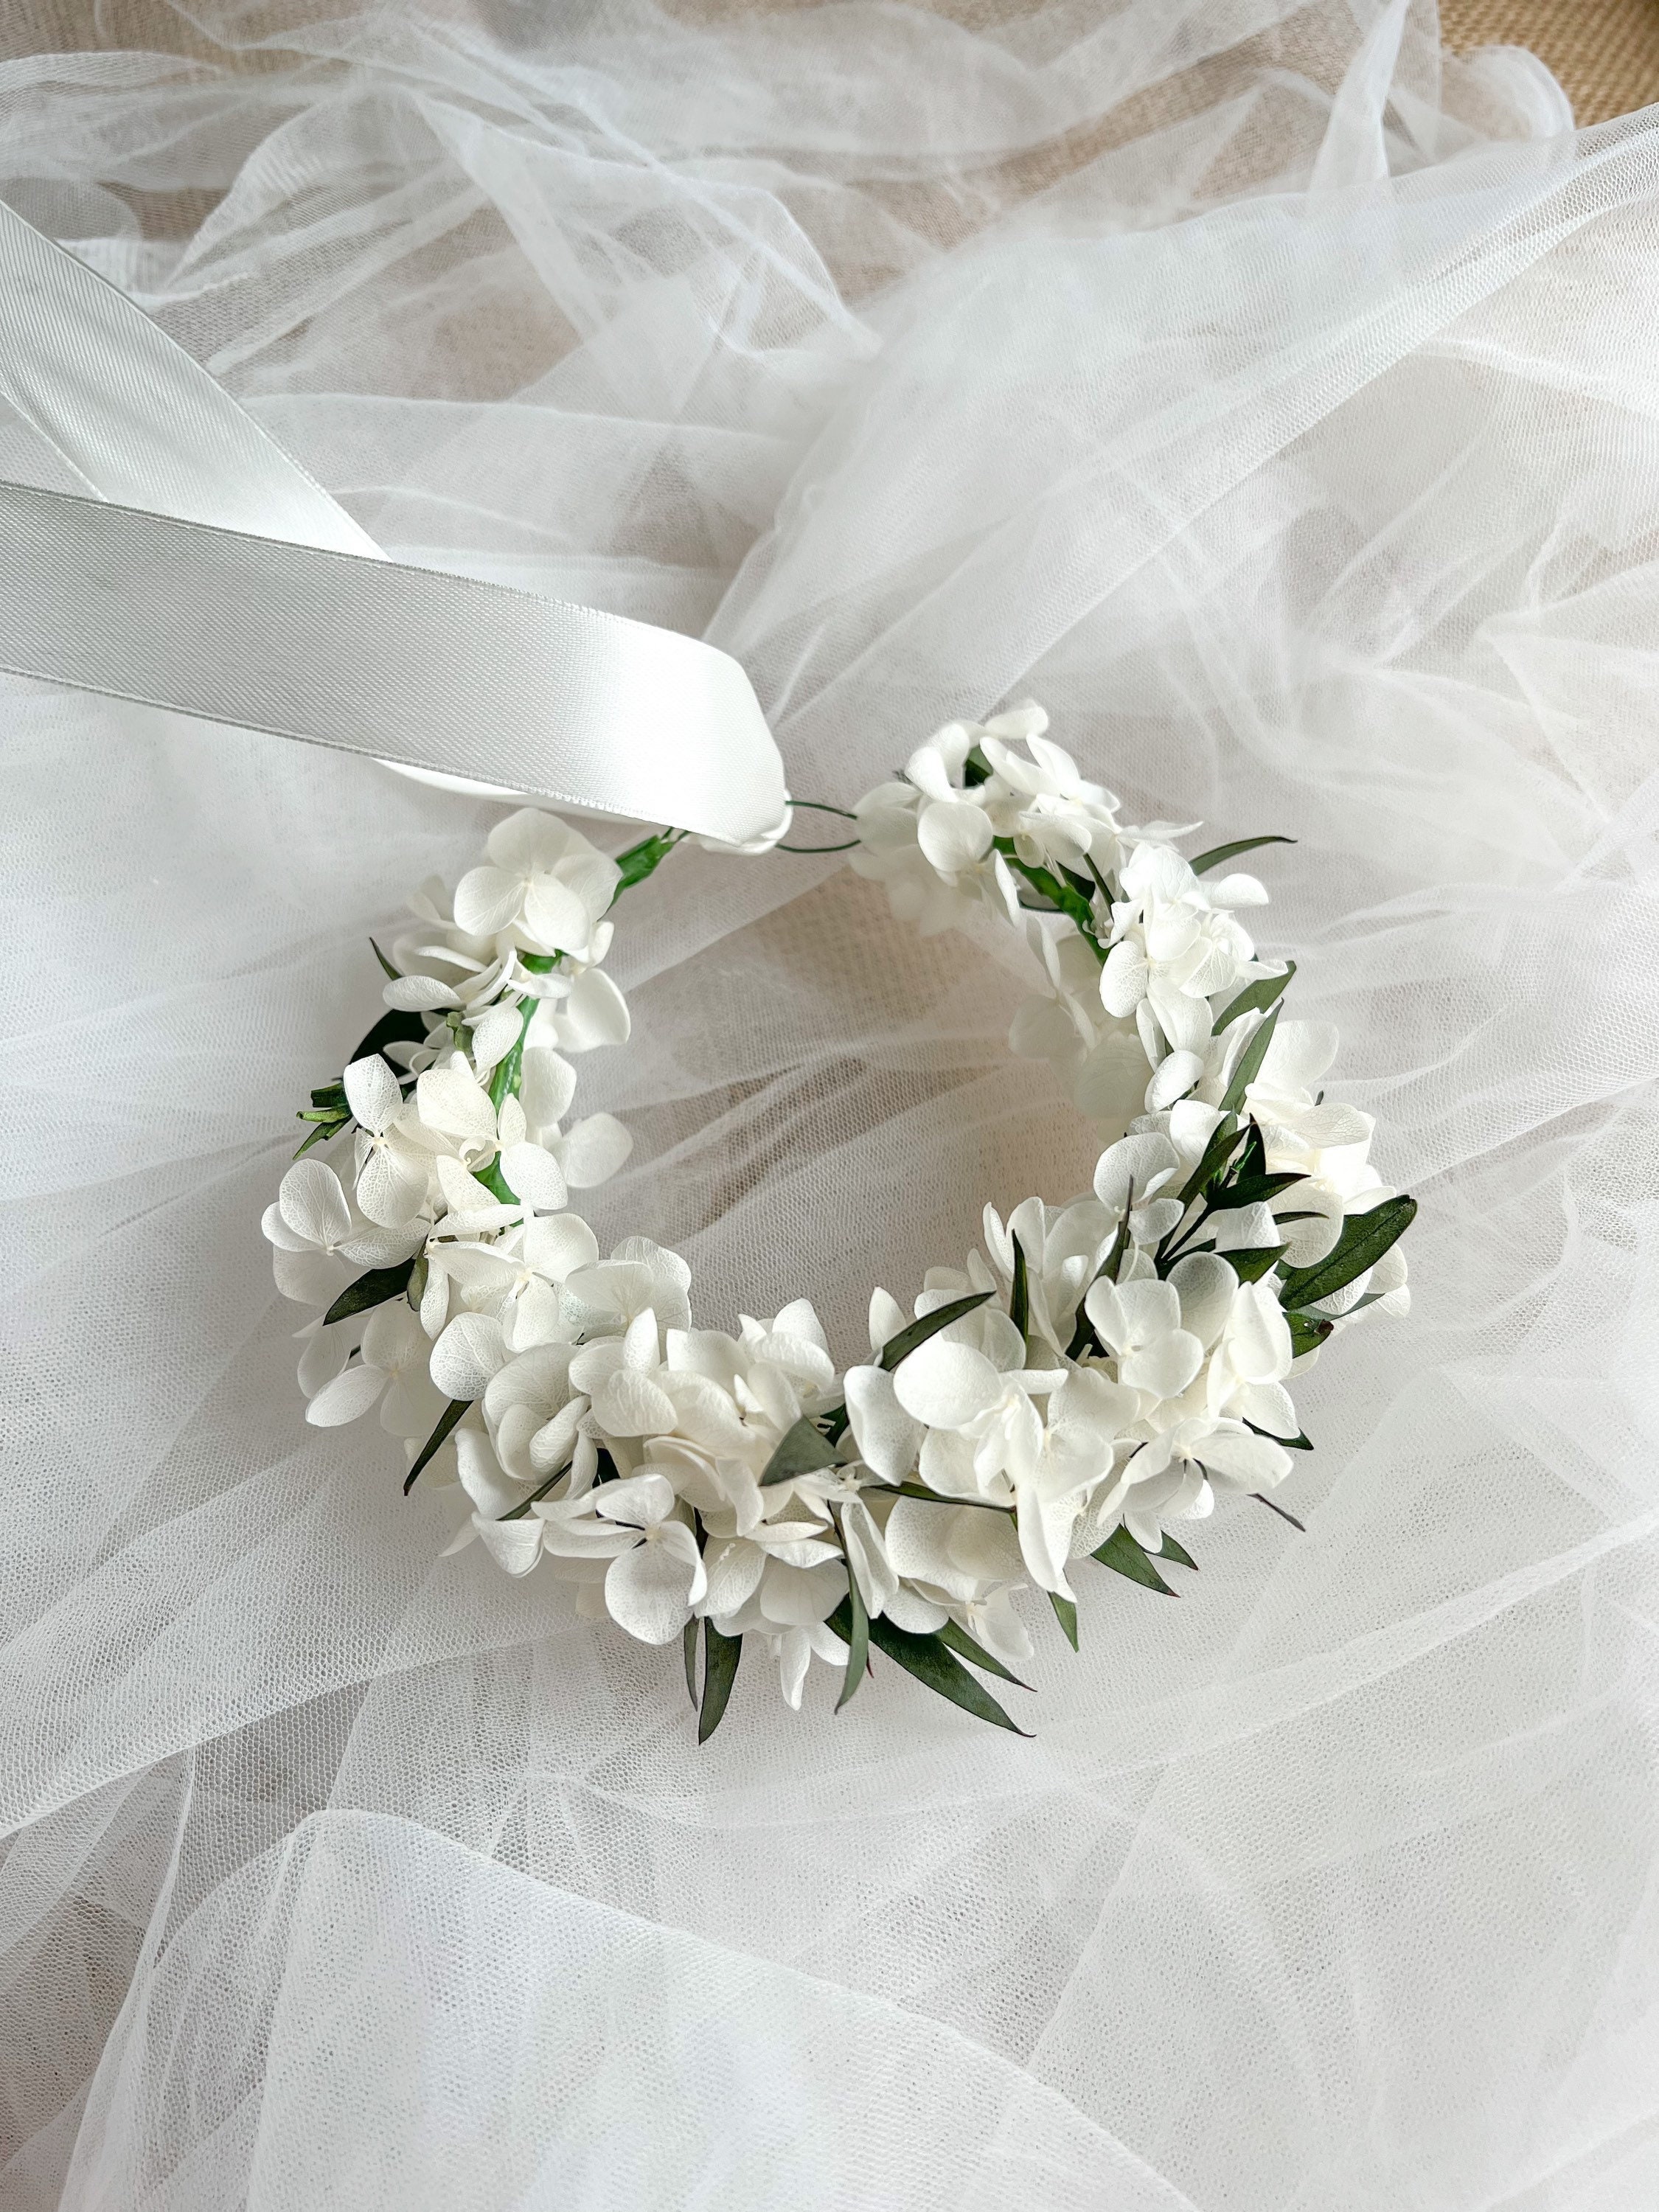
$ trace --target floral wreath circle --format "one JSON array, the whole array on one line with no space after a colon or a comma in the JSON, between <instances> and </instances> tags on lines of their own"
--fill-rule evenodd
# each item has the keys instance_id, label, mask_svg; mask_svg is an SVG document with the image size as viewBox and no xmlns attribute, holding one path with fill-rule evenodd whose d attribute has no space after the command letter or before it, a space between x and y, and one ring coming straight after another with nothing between
<instances>
[{"instance_id":1,"label":"floral wreath circle","mask_svg":"<svg viewBox=\"0 0 1659 2212\"><path fill-rule=\"evenodd\" d=\"M629 1010L605 969L614 904L684 839L666 830L611 859L554 814L525 808L500 823L452 896L434 879L411 901L415 923L385 955L386 1012L300 1118L313 1126L264 1221L281 1293L317 1310L299 1333L308 1420L331 1427L378 1411L416 1480L443 1484L464 1516L449 1550L477 1541L513 1576L549 1561L587 1610L654 1646L681 1640L701 1742L720 1724L745 1647L769 1648L795 1709L814 1656L840 1671L839 1711L869 1673L872 1649L973 1716L1016 1727L982 1677L1015 1685L1034 1648L1017 1599L1040 1591L1077 1648L1073 1563L1090 1558L1152 1591L1171 1593L1162 1568L1196 1565L1172 1530L1210 1516L1218 1492L1268 1498L1308 1445L1285 1383L1368 1309L1403 1312L1409 1297L1398 1241L1417 1210L1370 1165L1372 1118L1317 1089L1338 1045L1329 1025L1281 1018L1294 963L1261 958L1238 915L1267 902L1260 881L1226 865L1283 836L1254 836L1184 858L1175 842L1198 825L1123 826L1115 795L1083 777L1030 704L980 725L948 724L851 811L848 844L854 865L927 933L989 914L1024 937L1045 981L1015 1016L1012 1049L1053 1062L1082 1112L1112 1132L1086 1196L984 1214L984 1243L961 1268L930 1268L909 1316L881 1288L870 1300L870 1358L837 1376L818 1317L805 1298L732 1334L694 1326L685 1261L637 1237L604 1256L570 1198L620 1168L631 1139L606 1113L570 1121L577 1054L628 1040Z\"/></svg>"}]
</instances>

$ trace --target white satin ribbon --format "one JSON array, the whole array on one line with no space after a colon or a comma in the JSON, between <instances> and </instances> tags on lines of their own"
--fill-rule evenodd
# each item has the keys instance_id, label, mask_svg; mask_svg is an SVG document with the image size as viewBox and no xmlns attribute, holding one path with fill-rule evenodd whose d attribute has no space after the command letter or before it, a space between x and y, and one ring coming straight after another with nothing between
<instances>
[{"instance_id":1,"label":"white satin ribbon","mask_svg":"<svg viewBox=\"0 0 1659 2212\"><path fill-rule=\"evenodd\" d=\"M447 574L398 566L174 343L120 293L0 202L0 396L52 446L87 496L0 482L0 669L385 759L421 773L673 825L740 845L777 832L787 806L781 762L747 677L734 659L702 641L622 617Z\"/></svg>"}]
</instances>

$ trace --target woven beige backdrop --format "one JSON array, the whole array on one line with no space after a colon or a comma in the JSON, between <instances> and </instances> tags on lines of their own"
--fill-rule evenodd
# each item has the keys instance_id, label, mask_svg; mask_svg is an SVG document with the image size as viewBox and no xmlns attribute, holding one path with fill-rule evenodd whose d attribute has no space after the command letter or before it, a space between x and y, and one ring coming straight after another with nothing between
<instances>
[{"instance_id":1,"label":"woven beige backdrop","mask_svg":"<svg viewBox=\"0 0 1659 2212\"><path fill-rule=\"evenodd\" d=\"M1441 0L1445 43L1459 51L1487 44L1520 44L1537 52L1565 86L1581 124L1593 123L1659 100L1659 0ZM162 0L0 0L0 56L99 47L147 47L184 52L208 50ZM688 13L728 12L735 0L678 0ZM424 0L433 12L478 13L459 0ZM811 4L811 0L751 0L754 5Z\"/></svg>"},{"instance_id":2,"label":"woven beige backdrop","mask_svg":"<svg viewBox=\"0 0 1659 2212\"><path fill-rule=\"evenodd\" d=\"M1659 101L1659 0L1442 0L1443 34L1447 44L1460 51L1483 45L1513 44L1528 47L1539 55L1565 86L1580 124L1592 124Z\"/></svg>"}]
</instances>

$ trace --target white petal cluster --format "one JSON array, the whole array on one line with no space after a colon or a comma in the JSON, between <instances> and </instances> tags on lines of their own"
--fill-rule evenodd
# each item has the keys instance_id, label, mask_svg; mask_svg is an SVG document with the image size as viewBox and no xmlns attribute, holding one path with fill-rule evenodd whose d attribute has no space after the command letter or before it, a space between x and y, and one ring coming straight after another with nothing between
<instances>
[{"instance_id":1,"label":"white petal cluster","mask_svg":"<svg viewBox=\"0 0 1659 2212\"><path fill-rule=\"evenodd\" d=\"M1020 900L1010 857L1032 866L1109 871L1117 865L1122 837L1115 794L1083 779L1071 757L1044 736L1048 717L1029 703L981 725L951 722L912 753L901 776L867 793L854 811L860 846L851 864L859 873L885 885L895 912L930 934L963 921L980 904L1018 921Z\"/></svg>"},{"instance_id":2,"label":"white petal cluster","mask_svg":"<svg viewBox=\"0 0 1659 2212\"><path fill-rule=\"evenodd\" d=\"M627 1160L632 1142L623 1126L606 1113L568 1121L577 1080L571 1056L628 1038L629 1017L621 994L597 964L609 947L612 925L603 918L620 879L617 864L557 817L525 808L490 833L485 863L464 875L450 906L442 884L428 884L411 904L416 925L397 940L384 997L398 1034L346 1066L332 1100L313 1112L327 1146L295 1160L264 1218L278 1290L298 1304L330 1311L368 1272L403 1273L397 1292L334 1322L316 1316L301 1331L301 1379L314 1425L337 1425L380 1407L381 1422L415 1453L447 1403L436 1351L453 1318L471 1315L501 1329L507 1344L539 1342L558 1310L556 1285L571 1269L598 1259L586 1225L566 1212L571 1192L602 1182Z\"/></svg>"},{"instance_id":3,"label":"white petal cluster","mask_svg":"<svg viewBox=\"0 0 1659 2212\"><path fill-rule=\"evenodd\" d=\"M909 1316L883 1290L871 1298L868 1358L839 1374L814 1308L804 1298L728 1334L695 1325L687 1263L645 1239L628 1238L605 1256L568 1200L622 1164L629 1137L605 1115L568 1124L575 1053L628 1037L627 1008L601 969L618 886L651 871L675 832L612 862L554 817L526 809L499 825L453 896L428 884L393 953L386 1021L308 1115L335 1155L299 1158L264 1218L280 1290L319 1312L301 1330L301 1382L318 1426L378 1417L458 1507L454 1551L476 1542L510 1575L543 1568L575 1585L580 1605L649 1645L702 1642L707 1723L710 1655L763 1647L795 1707L815 1657L844 1671L843 1703L872 1643L968 1708L1007 1721L958 1662L1011 1675L1033 1652L1021 1594L1042 1594L1075 1639L1074 1563L1087 1555L1157 1588L1156 1558L1190 1561L1170 1530L1210 1516L1222 1494L1273 1491L1307 1447L1289 1385L1328 1339L1370 1308L1401 1311L1409 1296L1396 1240L1413 1214L1370 1165L1371 1117L1323 1093L1338 1040L1327 1025L1281 1018L1288 966L1261 958L1238 915L1267 901L1254 876L1211 876L1226 853L1182 857L1175 827L1123 828L1117 800L1047 738L1042 710L1024 707L983 725L950 724L857 808L857 866L927 931L989 910L1024 935L1044 978L1012 1042L1064 1067L1085 1111L1115 1126L1086 1194L984 1215L983 1244L960 1270L930 1270Z\"/></svg>"}]
</instances>

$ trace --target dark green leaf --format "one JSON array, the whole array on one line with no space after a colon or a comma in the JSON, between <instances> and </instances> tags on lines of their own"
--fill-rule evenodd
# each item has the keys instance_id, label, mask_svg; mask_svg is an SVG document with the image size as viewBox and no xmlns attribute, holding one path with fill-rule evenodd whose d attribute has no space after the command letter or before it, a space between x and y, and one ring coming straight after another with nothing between
<instances>
[{"instance_id":1,"label":"dark green leaf","mask_svg":"<svg viewBox=\"0 0 1659 2212\"><path fill-rule=\"evenodd\" d=\"M1322 1345L1331 1334L1334 1324L1330 1319L1297 1312L1286 1313L1293 1357L1300 1357Z\"/></svg>"},{"instance_id":2,"label":"dark green leaf","mask_svg":"<svg viewBox=\"0 0 1659 2212\"><path fill-rule=\"evenodd\" d=\"M296 1161L314 1146L326 1141L337 1133L344 1125L337 1124L324 1125L314 1128L296 1150L293 1157Z\"/></svg>"},{"instance_id":3,"label":"dark green leaf","mask_svg":"<svg viewBox=\"0 0 1659 2212\"><path fill-rule=\"evenodd\" d=\"M1253 1283L1263 1278L1282 1257L1282 1247L1271 1247L1228 1250L1219 1254L1233 1269L1241 1283Z\"/></svg>"},{"instance_id":4,"label":"dark green leaf","mask_svg":"<svg viewBox=\"0 0 1659 2212\"><path fill-rule=\"evenodd\" d=\"M1367 1212L1348 1216L1336 1245L1327 1257L1310 1267L1287 1272L1279 1294L1282 1305L1301 1309L1332 1296L1376 1263L1409 1227L1418 1211L1417 1202L1407 1195L1386 1200Z\"/></svg>"},{"instance_id":5,"label":"dark green leaf","mask_svg":"<svg viewBox=\"0 0 1659 2212\"><path fill-rule=\"evenodd\" d=\"M694 1710L697 1709L696 1662L698 1638L702 1623L698 1617L694 1616L686 1623L683 1634L683 1650L684 1676L689 1696Z\"/></svg>"},{"instance_id":6,"label":"dark green leaf","mask_svg":"<svg viewBox=\"0 0 1659 2212\"><path fill-rule=\"evenodd\" d=\"M369 941L377 960L386 975L391 980L400 980L402 973L391 962L375 940L371 937Z\"/></svg>"},{"instance_id":7,"label":"dark green leaf","mask_svg":"<svg viewBox=\"0 0 1659 2212\"><path fill-rule=\"evenodd\" d=\"M1109 908L1116 902L1112 884L1101 870L1091 854L1085 854L1085 858L1093 883Z\"/></svg>"},{"instance_id":8,"label":"dark green leaf","mask_svg":"<svg viewBox=\"0 0 1659 2212\"><path fill-rule=\"evenodd\" d=\"M888 1340L881 1353L879 1364L883 1370L892 1372L904 1358L948 1325L985 1304L993 1294L988 1291L954 1300L907 1326Z\"/></svg>"},{"instance_id":9,"label":"dark green leaf","mask_svg":"<svg viewBox=\"0 0 1659 2212\"><path fill-rule=\"evenodd\" d=\"M1249 1041L1238 1062L1222 1102L1224 1110L1235 1113L1243 1103L1247 1088L1259 1073L1275 1030L1281 1006L1276 1003Z\"/></svg>"},{"instance_id":10,"label":"dark green leaf","mask_svg":"<svg viewBox=\"0 0 1659 2212\"><path fill-rule=\"evenodd\" d=\"M1074 1362L1081 1359L1085 1352L1091 1351L1097 1356L1104 1356L1104 1348L1087 1315L1084 1304L1080 1301L1076 1311L1074 1329L1066 1351L1066 1357Z\"/></svg>"},{"instance_id":11,"label":"dark green leaf","mask_svg":"<svg viewBox=\"0 0 1659 2212\"><path fill-rule=\"evenodd\" d=\"M1015 1734L1024 1735L1000 1705L952 1653L938 1632L921 1636L900 1630L883 1617L869 1622L869 1640L923 1685L976 1717ZM850 1601L844 1598L827 1622L833 1632L850 1644L852 1625Z\"/></svg>"},{"instance_id":12,"label":"dark green leaf","mask_svg":"<svg viewBox=\"0 0 1659 2212\"><path fill-rule=\"evenodd\" d=\"M848 1612L848 1654L843 1684L836 1708L838 1712L849 1702L867 1671L870 1623L860 1585L849 1563L847 1604Z\"/></svg>"},{"instance_id":13,"label":"dark green leaf","mask_svg":"<svg viewBox=\"0 0 1659 2212\"><path fill-rule=\"evenodd\" d=\"M1075 1602L1050 1591L1049 1602L1074 1653L1079 1650L1078 1614Z\"/></svg>"},{"instance_id":14,"label":"dark green leaf","mask_svg":"<svg viewBox=\"0 0 1659 2212\"><path fill-rule=\"evenodd\" d=\"M988 761L979 744L975 744L970 749L964 760L963 778L964 788L974 788L988 781L993 772Z\"/></svg>"},{"instance_id":15,"label":"dark green leaf","mask_svg":"<svg viewBox=\"0 0 1659 2212\"><path fill-rule=\"evenodd\" d=\"M1027 1261L1018 1234L1012 1237L1013 1261L1010 1310L1011 1320L1023 1340L1025 1336L1029 1324L1030 1305Z\"/></svg>"},{"instance_id":16,"label":"dark green leaf","mask_svg":"<svg viewBox=\"0 0 1659 2212\"><path fill-rule=\"evenodd\" d=\"M417 1479L468 1410L472 1401L452 1401L411 1467L403 1486L404 1495L408 1494Z\"/></svg>"},{"instance_id":17,"label":"dark green leaf","mask_svg":"<svg viewBox=\"0 0 1659 2212\"><path fill-rule=\"evenodd\" d=\"M1305 1524L1275 1501L1262 1493L1249 1493L1254 1500L1262 1504L1277 1516L1286 1522L1300 1533L1306 1533Z\"/></svg>"},{"instance_id":18,"label":"dark green leaf","mask_svg":"<svg viewBox=\"0 0 1659 2212\"><path fill-rule=\"evenodd\" d=\"M1166 1530L1164 1534L1158 1557L1168 1559L1194 1571L1198 1571L1197 1562Z\"/></svg>"},{"instance_id":19,"label":"dark green leaf","mask_svg":"<svg viewBox=\"0 0 1659 2212\"><path fill-rule=\"evenodd\" d=\"M518 1504L497 1517L504 1522L527 1517L536 1504L547 1496L556 1486L570 1470L568 1462L557 1469Z\"/></svg>"},{"instance_id":20,"label":"dark green leaf","mask_svg":"<svg viewBox=\"0 0 1659 2212\"><path fill-rule=\"evenodd\" d=\"M419 1042L424 1041L427 1032L427 1019L421 1012L394 1009L387 1012L361 1040L350 1055L348 1064L382 1053L387 1044L395 1042Z\"/></svg>"},{"instance_id":21,"label":"dark green leaf","mask_svg":"<svg viewBox=\"0 0 1659 2212\"><path fill-rule=\"evenodd\" d=\"M729 1636L718 1630L712 1620L705 1620L703 1683L697 1735L698 1745L705 1744L720 1724L728 1704L742 1652L743 1638Z\"/></svg>"},{"instance_id":22,"label":"dark green leaf","mask_svg":"<svg viewBox=\"0 0 1659 2212\"><path fill-rule=\"evenodd\" d=\"M884 1493L908 1497L951 1507L964 1507L1006 1514L1012 1513L1014 1508L989 1499L975 1497L957 1497L937 1492L918 1481L908 1480L896 1485L872 1484L865 1486Z\"/></svg>"},{"instance_id":23,"label":"dark green leaf","mask_svg":"<svg viewBox=\"0 0 1659 2212\"><path fill-rule=\"evenodd\" d=\"M1129 1579L1164 1595L1177 1595L1160 1576L1146 1550L1136 1541L1125 1527L1120 1526L1092 1555L1094 1559Z\"/></svg>"},{"instance_id":24,"label":"dark green leaf","mask_svg":"<svg viewBox=\"0 0 1659 2212\"><path fill-rule=\"evenodd\" d=\"M836 1448L825 1438L811 1417L802 1415L785 1434L769 1461L760 1480L763 1487L835 1465L836 1458Z\"/></svg>"},{"instance_id":25,"label":"dark green leaf","mask_svg":"<svg viewBox=\"0 0 1659 2212\"><path fill-rule=\"evenodd\" d=\"M953 1620L947 1620L935 1633L950 1649L982 1671L988 1672L1018 1687L1029 1690L1030 1686L1024 1682Z\"/></svg>"},{"instance_id":26,"label":"dark green leaf","mask_svg":"<svg viewBox=\"0 0 1659 2212\"><path fill-rule=\"evenodd\" d=\"M333 1324L398 1297L406 1291L416 1264L413 1257L396 1266L369 1271L347 1287L328 1309L324 1317L325 1325Z\"/></svg>"},{"instance_id":27,"label":"dark green leaf","mask_svg":"<svg viewBox=\"0 0 1659 2212\"><path fill-rule=\"evenodd\" d=\"M845 1404L841 1404L830 1408L823 1409L817 1417L822 1425L826 1437L832 1443L838 1443L849 1426L849 1417Z\"/></svg>"},{"instance_id":28,"label":"dark green leaf","mask_svg":"<svg viewBox=\"0 0 1659 2212\"><path fill-rule=\"evenodd\" d=\"M1236 1181L1223 1185L1215 1195L1212 1210L1218 1212L1241 1210L1247 1206L1268 1202L1307 1176L1300 1172L1281 1172L1255 1176L1242 1176Z\"/></svg>"},{"instance_id":29,"label":"dark green leaf","mask_svg":"<svg viewBox=\"0 0 1659 2212\"><path fill-rule=\"evenodd\" d=\"M1231 1115L1228 1114L1218 1123L1196 1167L1178 1195L1184 1206L1195 1200L1224 1170L1238 1140L1238 1128Z\"/></svg>"},{"instance_id":30,"label":"dark green leaf","mask_svg":"<svg viewBox=\"0 0 1659 2212\"><path fill-rule=\"evenodd\" d=\"M1224 862L1249 851L1273 844L1295 844L1297 840L1277 834L1247 838L1212 848L1194 858L1189 863L1194 873L1201 875Z\"/></svg>"},{"instance_id":31,"label":"dark green leaf","mask_svg":"<svg viewBox=\"0 0 1659 2212\"><path fill-rule=\"evenodd\" d=\"M1296 973L1296 963L1287 963L1285 972L1281 975L1260 979L1248 986L1231 1000L1213 1024L1214 1032L1218 1034L1236 1018L1250 1011L1267 1011L1280 997Z\"/></svg>"}]
</instances>

